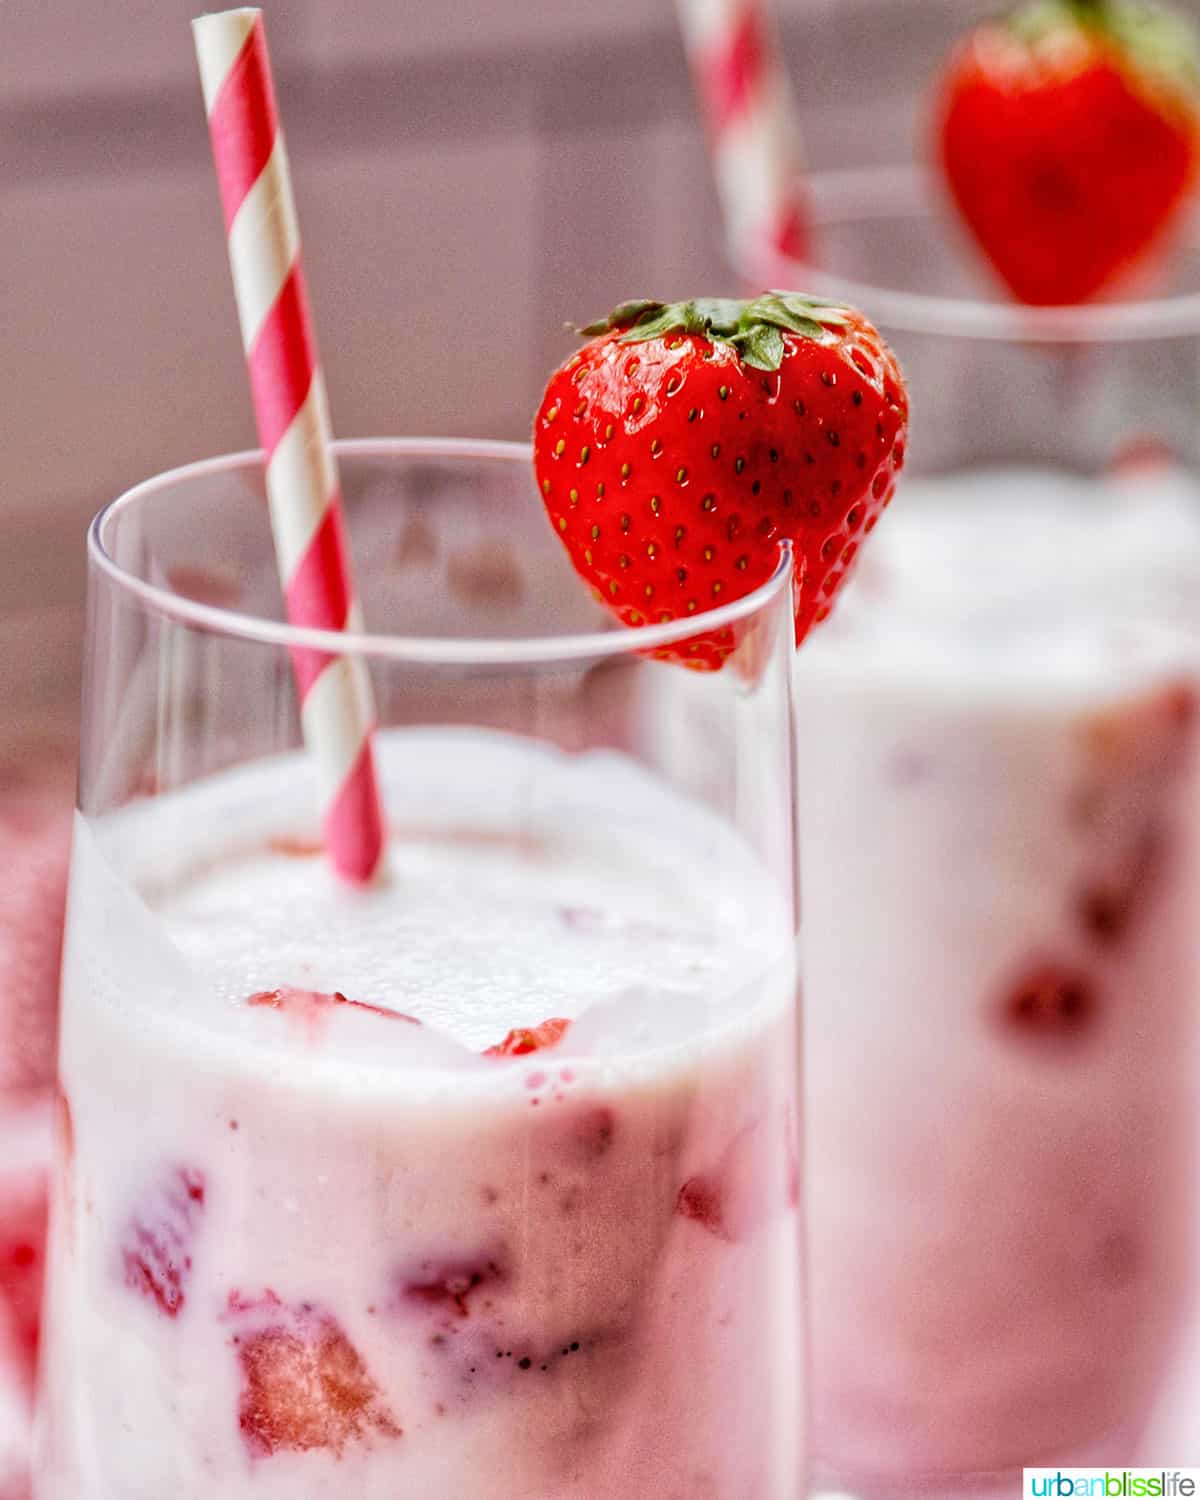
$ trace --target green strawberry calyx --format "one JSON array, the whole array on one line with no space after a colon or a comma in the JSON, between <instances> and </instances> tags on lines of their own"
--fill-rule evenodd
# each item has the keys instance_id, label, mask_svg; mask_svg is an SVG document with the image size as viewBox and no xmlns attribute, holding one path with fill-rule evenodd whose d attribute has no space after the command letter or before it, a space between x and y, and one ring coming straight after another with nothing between
<instances>
[{"instance_id":1,"label":"green strawberry calyx","mask_svg":"<svg viewBox=\"0 0 1200 1500\"><path fill-rule=\"evenodd\" d=\"M1033 49L1062 35L1064 28L1082 29L1098 35L1143 79L1164 86L1196 103L1200 98L1200 34L1190 17L1171 7L1151 0L1030 0L1008 16L1006 25L1022 44Z\"/></svg>"},{"instance_id":2,"label":"green strawberry calyx","mask_svg":"<svg viewBox=\"0 0 1200 1500\"><path fill-rule=\"evenodd\" d=\"M624 329L620 342L634 344L681 331L733 346L746 364L768 372L780 369L786 348L784 332L826 343L848 325L850 314L847 308L798 293L769 291L750 301L725 298L703 298L671 303L643 299L621 303L606 318L578 330L583 336L595 336Z\"/></svg>"}]
</instances>

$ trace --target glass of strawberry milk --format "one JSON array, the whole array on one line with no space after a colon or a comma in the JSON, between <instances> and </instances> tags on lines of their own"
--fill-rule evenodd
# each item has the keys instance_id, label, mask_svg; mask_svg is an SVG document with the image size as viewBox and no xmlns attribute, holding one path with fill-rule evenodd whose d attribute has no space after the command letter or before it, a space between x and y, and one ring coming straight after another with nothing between
<instances>
[{"instance_id":1,"label":"glass of strawberry milk","mask_svg":"<svg viewBox=\"0 0 1200 1500\"><path fill-rule=\"evenodd\" d=\"M914 395L914 432L903 503L889 513L834 617L796 660L798 723L811 729L799 742L814 1448L823 1485L867 1495L1011 1493L1016 1470L1038 1464L1200 1464L1200 1338L1192 1331L1197 1265L1197 920L1200 915L1200 751L1195 640L1200 617L1200 427L1196 420L1200 314L1200 244L1192 236L1132 299L1077 310L1014 307L969 250L934 182L921 170L887 167L812 179L814 266L759 256L750 275L867 304L902 363Z\"/></svg>"},{"instance_id":2,"label":"glass of strawberry milk","mask_svg":"<svg viewBox=\"0 0 1200 1500\"><path fill-rule=\"evenodd\" d=\"M538 505L527 449L495 443L394 441L338 445L368 635L334 637L284 624L258 456L223 458L156 478L113 503L92 526L85 727L66 947L52 1228L34 1494L41 1500L314 1500L329 1497L525 1500L795 1500L804 1472L793 815L790 562L739 603L705 617L732 631L732 659L694 684L723 733L718 746L643 735L637 706L681 670L654 652L688 638L687 623L623 631L582 590ZM374 746L389 838L380 876L364 886L342 884L326 861L292 673L336 650L368 667L379 711ZM688 769L702 753L714 776L701 796Z\"/></svg>"}]
</instances>

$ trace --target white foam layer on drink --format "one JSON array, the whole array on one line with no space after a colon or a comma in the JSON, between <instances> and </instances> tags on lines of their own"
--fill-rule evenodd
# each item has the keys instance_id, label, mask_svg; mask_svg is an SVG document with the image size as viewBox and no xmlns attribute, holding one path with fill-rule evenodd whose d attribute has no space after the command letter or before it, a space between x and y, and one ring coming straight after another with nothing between
<instances>
[{"instance_id":1,"label":"white foam layer on drink","mask_svg":"<svg viewBox=\"0 0 1200 1500\"><path fill-rule=\"evenodd\" d=\"M1174 667L1194 649L1200 627L1196 580L1200 578L1200 497L1190 476L1169 468L1102 481L1036 469L999 467L909 483L864 552L858 572L828 625L814 635L798 664L800 674L862 672L906 686L917 677L926 691L1073 702L1110 691L1124 681Z\"/></svg>"},{"instance_id":2,"label":"white foam layer on drink","mask_svg":"<svg viewBox=\"0 0 1200 1500\"><path fill-rule=\"evenodd\" d=\"M157 983L130 983L126 966L142 952L174 970L177 992L169 1022L237 1038L236 1043L308 1048L304 1032L245 1004L249 995L284 987L330 992L413 1017L422 1027L395 1026L391 1053L380 1056L375 1027L355 1007L339 1008L329 1019L317 1063L355 1061L383 1071L411 1062L495 1074L476 1055L513 1029L602 1007L610 1021L576 1030L561 1050L614 1056L634 1068L639 1053L738 1026L760 992L759 977L788 959L790 925L782 902L730 829L618 753L568 755L509 736L441 729L380 736L380 758L396 846L383 882L363 891L337 882L318 852L281 853L304 829L307 790L304 761L291 757L225 774L77 834L76 863L86 866L75 929L106 889L100 922L114 903L125 922L146 925L145 939L122 954L106 1000L114 1009L151 1006L147 1024L162 1024ZM111 869L112 864L132 870L147 910ZM97 934L74 940L103 951ZM104 957L91 984L103 985Z\"/></svg>"}]
</instances>

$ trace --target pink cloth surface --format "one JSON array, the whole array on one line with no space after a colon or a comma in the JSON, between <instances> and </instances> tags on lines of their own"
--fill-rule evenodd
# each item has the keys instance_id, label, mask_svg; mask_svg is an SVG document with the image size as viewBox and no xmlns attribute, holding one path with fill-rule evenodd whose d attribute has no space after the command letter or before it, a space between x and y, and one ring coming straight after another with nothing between
<instances>
[{"instance_id":1,"label":"pink cloth surface","mask_svg":"<svg viewBox=\"0 0 1200 1500\"><path fill-rule=\"evenodd\" d=\"M48 1090L0 1101L0 1500L27 1500L29 1493L30 1434L40 1318L40 1304L45 1257L48 1175L51 1149L53 1094Z\"/></svg>"},{"instance_id":2,"label":"pink cloth surface","mask_svg":"<svg viewBox=\"0 0 1200 1500\"><path fill-rule=\"evenodd\" d=\"M65 759L30 754L18 762L0 765L0 1099L9 1094L48 1087L53 1080L57 1034L58 988L73 800L73 770Z\"/></svg>"},{"instance_id":3,"label":"pink cloth surface","mask_svg":"<svg viewBox=\"0 0 1200 1500\"><path fill-rule=\"evenodd\" d=\"M28 1500L31 1421L44 1260L61 955L75 772L68 756L42 750L29 750L0 763L0 1500Z\"/></svg>"}]
</instances>

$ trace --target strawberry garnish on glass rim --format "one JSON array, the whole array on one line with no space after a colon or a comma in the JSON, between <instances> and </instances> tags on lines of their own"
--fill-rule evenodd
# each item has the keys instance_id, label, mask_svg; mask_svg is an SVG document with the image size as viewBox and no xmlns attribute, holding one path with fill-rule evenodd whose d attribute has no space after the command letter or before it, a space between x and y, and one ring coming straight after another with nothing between
<instances>
[{"instance_id":1,"label":"strawberry garnish on glass rim","mask_svg":"<svg viewBox=\"0 0 1200 1500\"><path fill-rule=\"evenodd\" d=\"M978 27L955 49L943 79L937 117L938 151L950 192L975 240L1016 297L1030 304L1063 305L1090 300L1152 254L1181 216L1200 166L1200 38L1191 22L1172 9L1140 0L1032 0L1006 17Z\"/></svg>"},{"instance_id":2,"label":"strawberry garnish on glass rim","mask_svg":"<svg viewBox=\"0 0 1200 1500\"><path fill-rule=\"evenodd\" d=\"M793 544L796 642L827 614L861 544L892 497L907 442L908 401L899 366L877 331L858 311L794 293L769 292L751 301L704 299L668 304L650 301L622 303L606 320L581 330L590 340L551 376L534 423L534 464L543 504L576 569L623 624L635 627L681 620L736 601L762 586L777 568L781 543ZM700 620L695 637L653 653L703 671L720 668L737 645L731 627L705 631Z\"/></svg>"}]
</instances>

